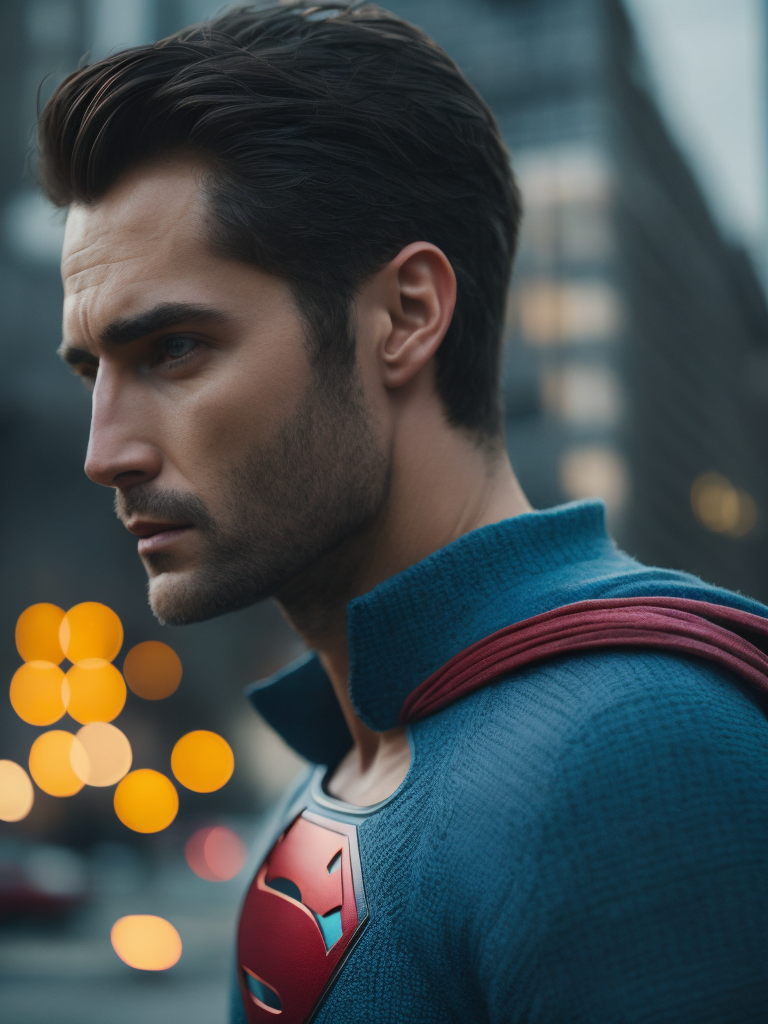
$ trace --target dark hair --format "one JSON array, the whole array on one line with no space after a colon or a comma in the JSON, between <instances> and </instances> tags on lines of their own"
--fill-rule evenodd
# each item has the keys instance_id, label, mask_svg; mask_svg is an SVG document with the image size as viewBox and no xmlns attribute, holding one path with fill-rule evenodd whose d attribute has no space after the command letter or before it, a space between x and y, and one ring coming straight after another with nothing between
<instances>
[{"instance_id":1,"label":"dark hair","mask_svg":"<svg viewBox=\"0 0 768 1024\"><path fill-rule=\"evenodd\" d=\"M374 5L294 0L274 6L242 6L155 43L119 52L74 72L59 86L39 117L40 175L47 194L57 205L97 202L126 170L148 160L183 151L202 155L210 165L211 237L216 250L282 277L291 284L309 328L316 365L351 366L355 358L349 323L350 304L359 285L412 241L426 240L443 249L459 280L456 312L436 358L437 387L450 422L488 439L500 434L500 352L506 294L520 215L519 196L494 116L454 62L420 30Z\"/></svg>"}]
</instances>

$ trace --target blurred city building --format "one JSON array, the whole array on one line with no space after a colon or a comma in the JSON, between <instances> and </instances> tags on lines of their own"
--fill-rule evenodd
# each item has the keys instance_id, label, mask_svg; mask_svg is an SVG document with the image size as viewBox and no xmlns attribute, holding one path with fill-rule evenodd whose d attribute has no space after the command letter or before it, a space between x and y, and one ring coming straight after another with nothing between
<instances>
[{"instance_id":1,"label":"blurred city building","mask_svg":"<svg viewBox=\"0 0 768 1024\"><path fill-rule=\"evenodd\" d=\"M694 180L650 98L630 25L618 0L394 0L392 9L425 28L453 55L495 110L521 182L526 209L521 248L509 304L505 375L508 445L524 486L537 507L596 494L605 498L618 541L646 561L693 570L710 580L767 598L766 560L768 500L761 456L768 417L768 313L749 261L722 240ZM259 724L240 697L240 685L271 670L297 651L276 611L268 605L180 631L162 630L145 607L143 572L132 541L111 514L111 496L87 481L81 471L88 430L88 401L53 355L60 331L59 251L63 220L36 195L32 143L35 108L82 58L159 37L216 11L218 3L201 0L5 0L0 11L0 124L5 144L0 169L0 294L4 374L0 378L0 471L5 484L0 523L5 586L0 597L0 665L8 682L19 663L13 644L13 622L26 605L49 600L66 608L82 600L101 600L119 612L126 628L126 650L139 640L162 639L179 650L186 672L179 692L146 714L129 705L124 714L139 763L166 771L170 745L187 730L210 724L232 740L239 768L216 806L233 813L267 802L295 766L276 737ZM40 796L29 821L2 830L83 842L119 836L107 792L86 791L66 803ZM0 714L0 755L24 763L36 730ZM208 813L191 801L184 813Z\"/></svg>"},{"instance_id":2,"label":"blurred city building","mask_svg":"<svg viewBox=\"0 0 768 1024\"><path fill-rule=\"evenodd\" d=\"M525 489L537 507L597 494L606 500L612 528L621 545L646 562L689 569L712 581L768 599L768 546L764 431L768 377L768 315L758 279L746 255L723 240L692 174L655 106L628 17L618 0L520 0L484 4L445 0L406 0L390 6L428 30L454 56L495 111L519 178L525 203L522 242L510 296L505 379L508 447Z\"/></svg>"}]
</instances>

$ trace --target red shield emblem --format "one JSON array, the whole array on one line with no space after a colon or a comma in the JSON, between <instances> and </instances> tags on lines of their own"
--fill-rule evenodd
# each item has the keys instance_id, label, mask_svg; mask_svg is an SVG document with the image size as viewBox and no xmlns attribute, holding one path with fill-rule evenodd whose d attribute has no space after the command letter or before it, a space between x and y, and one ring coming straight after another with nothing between
<instances>
[{"instance_id":1,"label":"red shield emblem","mask_svg":"<svg viewBox=\"0 0 768 1024\"><path fill-rule=\"evenodd\" d=\"M281 835L262 864L246 896L241 915L238 936L239 983L249 1024L303 1024L308 1021L335 979L351 943L365 921L366 915L355 827L305 811Z\"/></svg>"}]
</instances>

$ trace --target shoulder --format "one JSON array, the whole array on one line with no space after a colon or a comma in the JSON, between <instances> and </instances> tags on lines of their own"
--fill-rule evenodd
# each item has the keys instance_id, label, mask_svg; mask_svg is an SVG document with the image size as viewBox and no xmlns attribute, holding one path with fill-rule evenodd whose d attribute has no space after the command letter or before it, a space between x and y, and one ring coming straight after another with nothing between
<instances>
[{"instance_id":1,"label":"shoulder","mask_svg":"<svg viewBox=\"0 0 768 1024\"><path fill-rule=\"evenodd\" d=\"M473 799L481 801L480 813L503 817L511 800L529 804L533 813L545 813L571 785L599 786L602 774L623 778L637 798L642 790L657 793L675 782L673 788L724 783L723 775L752 778L756 764L768 758L768 720L748 686L736 676L704 661L665 653L608 651L564 657L526 670L478 692L428 720L420 731L420 741L429 749L438 746L440 778L464 780ZM707 765L719 764L718 779L710 778ZM513 807L517 821L523 805ZM464 804L466 813L472 813L471 801Z\"/></svg>"},{"instance_id":2,"label":"shoulder","mask_svg":"<svg viewBox=\"0 0 768 1024\"><path fill-rule=\"evenodd\" d=\"M727 843L731 824L742 835L754 824L763 844L768 837L768 722L763 710L738 677L705 662L667 654L605 652L565 658L527 671L468 699L454 742L445 756L440 786L449 791L453 817L469 836L483 837L468 850L476 862L504 850L511 856L529 857L533 842L543 845L543 861L556 849L572 853L585 843L595 860L598 838L617 851L624 838L630 843L634 829L650 829L665 849L688 838L700 849ZM654 855L646 843L645 856Z\"/></svg>"},{"instance_id":3,"label":"shoulder","mask_svg":"<svg viewBox=\"0 0 768 1024\"><path fill-rule=\"evenodd\" d=\"M622 865L646 863L658 877L681 862L714 862L740 847L765 848L768 837L768 723L764 712L741 679L713 665L682 657L644 652L628 656L604 654L576 666L561 665L561 674L574 674L558 699L558 714L548 716L545 742L552 755L539 761L543 769L536 810L541 870L571 875L576 885L580 863L600 864L599 870L626 873Z\"/></svg>"},{"instance_id":4,"label":"shoulder","mask_svg":"<svg viewBox=\"0 0 768 1024\"><path fill-rule=\"evenodd\" d=\"M530 670L469 698L455 748L447 757L441 784L443 808L451 810L450 856L435 850L454 898L447 917L449 931L472 939L474 967L490 986L488 999L500 1005L545 970L558 980L554 987L579 1021L575 1000L583 998L597 1019L634 1020L643 986L666 985L673 1000L694 983L706 994L708 970L714 987L758 968L751 950L768 942L768 723L763 712L730 674L702 662L666 654L603 652L568 658ZM499 960L517 964L513 970L493 973Z\"/></svg>"}]
</instances>

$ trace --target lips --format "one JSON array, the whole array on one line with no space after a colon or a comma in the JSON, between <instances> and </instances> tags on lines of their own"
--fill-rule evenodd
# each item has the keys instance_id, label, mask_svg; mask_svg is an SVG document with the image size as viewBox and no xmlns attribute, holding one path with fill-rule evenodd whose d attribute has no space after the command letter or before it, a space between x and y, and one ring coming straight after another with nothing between
<instances>
[{"instance_id":1,"label":"lips","mask_svg":"<svg viewBox=\"0 0 768 1024\"><path fill-rule=\"evenodd\" d=\"M129 531L139 538L137 549L140 555L156 551L173 543L182 535L192 528L190 524L137 520L125 526Z\"/></svg>"},{"instance_id":2,"label":"lips","mask_svg":"<svg viewBox=\"0 0 768 1024\"><path fill-rule=\"evenodd\" d=\"M186 523L174 523L137 520L129 524L125 524L129 532L140 538L147 538L162 533L189 529L190 525Z\"/></svg>"}]
</instances>

